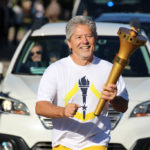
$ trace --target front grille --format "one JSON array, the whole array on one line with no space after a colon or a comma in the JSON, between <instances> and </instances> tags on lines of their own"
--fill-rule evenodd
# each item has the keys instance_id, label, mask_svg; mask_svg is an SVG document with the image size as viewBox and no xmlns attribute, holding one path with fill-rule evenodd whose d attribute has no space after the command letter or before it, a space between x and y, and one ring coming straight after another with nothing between
<instances>
[{"instance_id":1,"label":"front grille","mask_svg":"<svg viewBox=\"0 0 150 150\"><path fill-rule=\"evenodd\" d=\"M112 130L115 128L119 121L122 115L122 113L118 112L113 109L111 105L109 105L109 118L110 116Z\"/></svg>"},{"instance_id":2,"label":"front grille","mask_svg":"<svg viewBox=\"0 0 150 150\"><path fill-rule=\"evenodd\" d=\"M109 143L108 148L108 150L126 150L123 145L116 143Z\"/></svg>"},{"instance_id":3,"label":"front grille","mask_svg":"<svg viewBox=\"0 0 150 150\"><path fill-rule=\"evenodd\" d=\"M40 142L36 144L35 144L32 149L33 150L52 150L52 147L51 142Z\"/></svg>"},{"instance_id":4,"label":"front grille","mask_svg":"<svg viewBox=\"0 0 150 150\"><path fill-rule=\"evenodd\" d=\"M120 119L122 115L122 113L118 112L113 109L111 105L109 105L109 118L110 116L112 130L115 128ZM53 127L52 126L52 122L51 118L47 118L42 116L39 116L39 118L41 122L46 129L52 129Z\"/></svg>"},{"instance_id":5,"label":"front grille","mask_svg":"<svg viewBox=\"0 0 150 150\"><path fill-rule=\"evenodd\" d=\"M41 122L46 129L52 129L53 128L52 123L52 119L51 118L47 118L42 116L39 116L39 118Z\"/></svg>"},{"instance_id":6,"label":"front grille","mask_svg":"<svg viewBox=\"0 0 150 150\"><path fill-rule=\"evenodd\" d=\"M32 149L33 150L52 150L51 142L40 142L36 144L35 144ZM123 145L116 143L109 143L108 148L108 150L126 150L123 146Z\"/></svg>"}]
</instances>

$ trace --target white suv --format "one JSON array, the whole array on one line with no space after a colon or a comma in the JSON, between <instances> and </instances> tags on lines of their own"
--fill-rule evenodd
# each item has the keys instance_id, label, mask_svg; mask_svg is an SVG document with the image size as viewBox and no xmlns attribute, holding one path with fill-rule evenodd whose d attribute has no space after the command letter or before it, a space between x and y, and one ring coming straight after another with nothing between
<instances>
[{"instance_id":1,"label":"white suv","mask_svg":"<svg viewBox=\"0 0 150 150\"><path fill-rule=\"evenodd\" d=\"M23 39L19 45L11 61L5 77L1 82L0 107L0 149L5 147L8 150L51 150L51 130L52 128L51 119L35 115L35 102L39 81L46 67L51 64L54 57L58 59L69 55L69 51L65 39L65 29L66 23L55 23L44 25L38 29L30 30ZM140 47L131 57L130 62L124 69L123 74L126 83L130 101L128 111L124 114L114 111L110 105L109 111L112 127L111 139L108 150L148 150L150 147L150 79L150 47L148 41L145 46ZM127 25L108 23L97 23L98 40L95 49L95 55L96 55L111 62L119 49L119 38L117 34L119 27L131 28ZM43 55L46 66L44 67L34 67L28 72L21 67L28 62L30 55L30 50L36 43L40 43L44 47Z\"/></svg>"}]
</instances>

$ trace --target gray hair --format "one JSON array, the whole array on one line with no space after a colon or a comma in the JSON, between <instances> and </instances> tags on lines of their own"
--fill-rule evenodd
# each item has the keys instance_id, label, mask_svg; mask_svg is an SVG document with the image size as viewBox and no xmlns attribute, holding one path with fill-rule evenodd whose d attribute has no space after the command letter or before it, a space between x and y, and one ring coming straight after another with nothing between
<instances>
[{"instance_id":1,"label":"gray hair","mask_svg":"<svg viewBox=\"0 0 150 150\"><path fill-rule=\"evenodd\" d=\"M87 25L88 25L92 32L95 38L97 38L96 24L95 23L90 17L84 16L76 16L74 17L67 23L66 28L66 39L70 41L71 38L74 32L76 26L80 24Z\"/></svg>"}]
</instances>

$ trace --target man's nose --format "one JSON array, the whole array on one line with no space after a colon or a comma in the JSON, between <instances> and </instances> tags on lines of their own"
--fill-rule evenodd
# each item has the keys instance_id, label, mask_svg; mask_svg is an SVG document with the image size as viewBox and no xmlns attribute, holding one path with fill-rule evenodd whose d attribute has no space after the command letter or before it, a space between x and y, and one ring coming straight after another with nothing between
<instances>
[{"instance_id":1,"label":"man's nose","mask_svg":"<svg viewBox=\"0 0 150 150\"><path fill-rule=\"evenodd\" d=\"M84 43L88 43L89 42L87 37L85 36L83 36L82 41Z\"/></svg>"}]
</instances>

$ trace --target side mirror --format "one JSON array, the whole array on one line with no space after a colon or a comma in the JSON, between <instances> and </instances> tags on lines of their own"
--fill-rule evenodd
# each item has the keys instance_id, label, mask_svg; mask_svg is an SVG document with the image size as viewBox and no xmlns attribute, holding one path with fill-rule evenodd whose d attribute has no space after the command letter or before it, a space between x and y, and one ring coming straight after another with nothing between
<instances>
[{"instance_id":1,"label":"side mirror","mask_svg":"<svg viewBox=\"0 0 150 150\"><path fill-rule=\"evenodd\" d=\"M2 81L3 77L3 64L4 63L0 62L0 83Z\"/></svg>"}]
</instances>

